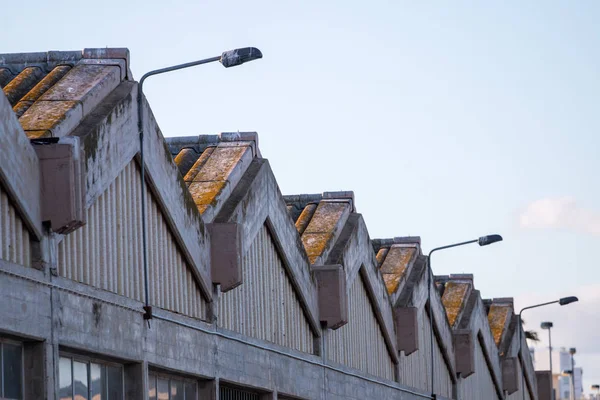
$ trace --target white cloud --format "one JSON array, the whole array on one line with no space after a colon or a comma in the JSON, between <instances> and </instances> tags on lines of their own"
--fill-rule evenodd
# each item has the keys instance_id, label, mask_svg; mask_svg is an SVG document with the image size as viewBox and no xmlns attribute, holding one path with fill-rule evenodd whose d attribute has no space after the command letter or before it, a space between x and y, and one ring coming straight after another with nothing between
<instances>
[{"instance_id":1,"label":"white cloud","mask_svg":"<svg viewBox=\"0 0 600 400\"><path fill-rule=\"evenodd\" d=\"M547 198L538 200L529 204L519 217L519 223L520 227L528 229L565 229L600 236L600 213L580 206L574 198L570 197L562 197L558 198Z\"/></svg>"}]
</instances>

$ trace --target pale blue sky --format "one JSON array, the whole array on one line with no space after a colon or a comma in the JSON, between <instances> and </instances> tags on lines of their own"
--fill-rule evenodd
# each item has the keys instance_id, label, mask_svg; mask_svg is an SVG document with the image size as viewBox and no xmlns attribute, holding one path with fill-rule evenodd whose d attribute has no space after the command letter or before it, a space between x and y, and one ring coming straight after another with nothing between
<instances>
[{"instance_id":1,"label":"pale blue sky","mask_svg":"<svg viewBox=\"0 0 600 400\"><path fill-rule=\"evenodd\" d=\"M600 1L465 2L353 1L107 1L97 2L31 0L26 7L15 1L3 5L3 42L0 52L72 50L88 47L128 47L131 52L131 68L136 78L151 69L216 55L233 47L257 46L264 52L264 59L229 70L213 64L154 78L146 83L146 93L165 137L240 130L259 132L262 155L270 160L283 194L314 193L331 190L353 190L372 237L420 235L425 249L494 232L502 233L506 241L487 248L473 246L436 254L433 264L435 273L472 272L484 297L516 297L519 308L531 301L552 299L564 294L584 292L589 295L568 310L550 310L561 346L580 348L586 388L600 381L598 334L583 333L591 328L600 331L600 287L596 251L600 237L600 190L596 176L600 166L600 96ZM568 197L580 206L561 213L541 207L542 229L522 228L519 217L531 203L545 199L552 205ZM531 311L530 325L539 323L535 311ZM588 313L586 320L569 318Z\"/></svg>"}]
</instances>

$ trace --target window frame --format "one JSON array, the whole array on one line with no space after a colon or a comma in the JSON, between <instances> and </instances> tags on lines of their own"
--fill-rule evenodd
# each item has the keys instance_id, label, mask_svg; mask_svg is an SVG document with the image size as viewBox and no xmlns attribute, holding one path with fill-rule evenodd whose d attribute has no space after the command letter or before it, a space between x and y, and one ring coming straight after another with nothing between
<instances>
[{"instance_id":1,"label":"window frame","mask_svg":"<svg viewBox=\"0 0 600 400\"><path fill-rule=\"evenodd\" d=\"M4 382L4 350L3 348L5 343L12 345L20 346L21 352L21 369L20 373L21 381L21 400L24 396L25 383L24 381L25 371L24 348L24 342L16 340L1 336L0 337L0 400L13 400L13 398L4 397L4 391L5 387Z\"/></svg>"},{"instance_id":2,"label":"window frame","mask_svg":"<svg viewBox=\"0 0 600 400\"><path fill-rule=\"evenodd\" d=\"M87 394L88 400L91 400L91 364L93 363L105 367L109 366L114 367L119 367L121 371L121 386L120 390L122 399L125 399L125 364L111 361L91 355L85 355L64 351L59 351L59 362L61 358L67 358L71 360L71 399L75 398L74 390L75 392L74 377L74 362L86 363L87 367L87 388L88 386ZM59 371L59 377L60 375L60 369Z\"/></svg>"},{"instance_id":3,"label":"window frame","mask_svg":"<svg viewBox=\"0 0 600 400\"><path fill-rule=\"evenodd\" d=\"M192 377L174 374L165 372L158 370L152 369L148 369L148 385L147 389L148 399L150 398L150 383L153 376L155 380L155 388L157 388L157 381L159 378L163 379L168 380L169 384L169 399L171 396L171 381L176 380L184 383L184 400L199 400L199 388L198 379ZM185 398L185 383L193 383L195 387L195 399L189 399ZM158 399L158 392L156 396Z\"/></svg>"}]
</instances>

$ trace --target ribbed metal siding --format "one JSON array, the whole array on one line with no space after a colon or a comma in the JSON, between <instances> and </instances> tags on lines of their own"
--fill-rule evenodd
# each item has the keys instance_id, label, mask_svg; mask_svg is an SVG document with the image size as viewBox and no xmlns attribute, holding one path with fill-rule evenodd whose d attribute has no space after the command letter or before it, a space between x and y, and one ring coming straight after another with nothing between
<instances>
[{"instance_id":1,"label":"ribbed metal siding","mask_svg":"<svg viewBox=\"0 0 600 400\"><path fill-rule=\"evenodd\" d=\"M31 257L30 236L28 231L11 202L7 194L0 185L0 259L26 266L31 266Z\"/></svg>"},{"instance_id":2,"label":"ribbed metal siding","mask_svg":"<svg viewBox=\"0 0 600 400\"><path fill-rule=\"evenodd\" d=\"M413 387L428 391L430 390L431 378L431 351L430 332L431 326L429 317L425 308L419 309L418 320L418 341L419 349L408 356L402 352L400 356L400 383ZM434 392L445 397L452 398L452 383L451 376L444 359L437 339L434 335Z\"/></svg>"},{"instance_id":3,"label":"ribbed metal siding","mask_svg":"<svg viewBox=\"0 0 600 400\"><path fill-rule=\"evenodd\" d=\"M140 203L140 184L139 169L133 161L121 173L117 178L87 211L87 225L64 237L59 246L59 274L64 277L141 301L143 300L143 281L141 212ZM206 318L206 303L171 233L161 212L150 191L146 188L149 281L150 285L150 300L153 305L172 311L202 319Z\"/></svg>"},{"instance_id":4,"label":"ribbed metal siding","mask_svg":"<svg viewBox=\"0 0 600 400\"><path fill-rule=\"evenodd\" d=\"M220 394L220 400L260 400L260 395L254 392L236 388L220 386L219 390Z\"/></svg>"},{"instance_id":5,"label":"ribbed metal siding","mask_svg":"<svg viewBox=\"0 0 600 400\"><path fill-rule=\"evenodd\" d=\"M328 358L332 361L349 366L379 377L391 380L395 380L395 365L390 356L379 324L373 312L370 300L360 274L350 286L348 304L348 323L339 329L328 331L327 336Z\"/></svg>"},{"instance_id":6,"label":"ribbed metal siding","mask_svg":"<svg viewBox=\"0 0 600 400\"><path fill-rule=\"evenodd\" d=\"M460 398L462 400L498 399L498 395L485 357L484 351L479 340L476 340L475 349L475 373L465 379L461 380L459 388Z\"/></svg>"},{"instance_id":7,"label":"ribbed metal siding","mask_svg":"<svg viewBox=\"0 0 600 400\"><path fill-rule=\"evenodd\" d=\"M519 357L519 361L517 364L517 376L519 380L518 384L519 390L507 396L506 395L506 400L522 400L523 398L521 388L522 382L521 373L522 375L522 370L521 361ZM529 390L525 389L525 399L527 400L531 400ZM525 387L527 388L527 383L525 383Z\"/></svg>"},{"instance_id":8,"label":"ribbed metal siding","mask_svg":"<svg viewBox=\"0 0 600 400\"><path fill-rule=\"evenodd\" d=\"M221 327L241 333L245 335L272 342L276 344L308 353L313 353L313 335L303 310L285 270L281 259L271 237L267 227L263 226L256 236L243 258L242 268L243 284L232 290L221 294L219 302L219 314L218 323Z\"/></svg>"}]
</instances>

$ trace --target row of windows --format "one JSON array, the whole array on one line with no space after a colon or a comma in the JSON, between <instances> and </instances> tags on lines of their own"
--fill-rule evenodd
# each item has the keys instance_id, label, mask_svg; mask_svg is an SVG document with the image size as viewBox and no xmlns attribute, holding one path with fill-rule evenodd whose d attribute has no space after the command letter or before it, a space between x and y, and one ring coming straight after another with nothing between
<instances>
[{"instance_id":1,"label":"row of windows","mask_svg":"<svg viewBox=\"0 0 600 400\"><path fill-rule=\"evenodd\" d=\"M62 353L59 359L59 400L124 400L125 387L124 372L124 365L115 363L103 361L77 355ZM0 400L22 400L23 396L24 356L22 343L0 338ZM201 400L198 390L198 383L194 380L151 372L149 376L148 389L148 400ZM237 387L232 387L220 385L220 397L225 400L257 400L261 397L258 392Z\"/></svg>"},{"instance_id":2,"label":"row of windows","mask_svg":"<svg viewBox=\"0 0 600 400\"><path fill-rule=\"evenodd\" d=\"M123 370L122 366L118 365L99 363L83 359L70 357L60 357L59 364L59 396L60 400L123 400Z\"/></svg>"}]
</instances>

